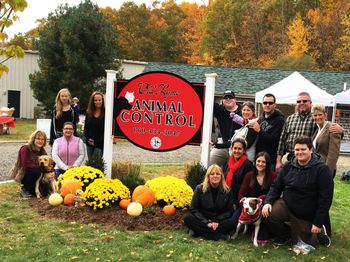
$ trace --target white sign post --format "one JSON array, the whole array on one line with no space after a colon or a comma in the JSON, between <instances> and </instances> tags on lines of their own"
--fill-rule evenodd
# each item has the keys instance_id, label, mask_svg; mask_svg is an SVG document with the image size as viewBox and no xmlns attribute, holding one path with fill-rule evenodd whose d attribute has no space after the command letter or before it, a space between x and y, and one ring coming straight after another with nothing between
<instances>
[{"instance_id":1,"label":"white sign post","mask_svg":"<svg viewBox=\"0 0 350 262\"><path fill-rule=\"evenodd\" d=\"M105 108L105 117L104 140L104 145L103 158L106 163L106 169L105 173L107 178L111 178L112 170L113 136L112 137L113 110L114 88L114 83L116 79L116 75L117 71L113 70L106 70L107 75L106 84Z\"/></svg>"},{"instance_id":2,"label":"white sign post","mask_svg":"<svg viewBox=\"0 0 350 262\"><path fill-rule=\"evenodd\" d=\"M212 129L213 115L213 110L215 90L215 81L218 75L215 73L211 73L213 74L205 74L206 78L205 89L205 96L203 124L203 129L201 151L201 163L206 169L208 166L209 161L210 145Z\"/></svg>"}]
</instances>

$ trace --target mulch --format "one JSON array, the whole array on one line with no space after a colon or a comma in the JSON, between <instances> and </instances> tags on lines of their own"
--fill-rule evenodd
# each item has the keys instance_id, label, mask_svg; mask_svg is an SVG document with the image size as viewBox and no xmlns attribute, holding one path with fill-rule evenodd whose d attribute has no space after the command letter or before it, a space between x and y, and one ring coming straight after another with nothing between
<instances>
[{"instance_id":1,"label":"mulch","mask_svg":"<svg viewBox=\"0 0 350 262\"><path fill-rule=\"evenodd\" d=\"M162 212L162 208L156 205L145 208L140 216L135 217L128 215L126 211L117 206L100 209L95 211L91 208L86 206L82 207L78 207L62 205L58 206L51 206L46 198L39 199L33 198L29 200L29 205L38 212L38 214L44 218L61 220L69 222L76 222L84 224L89 224L91 223L104 225L116 228L121 230L136 231L172 230L184 229L183 217L189 211L185 210L177 210L173 216L167 216Z\"/></svg>"}]
</instances>

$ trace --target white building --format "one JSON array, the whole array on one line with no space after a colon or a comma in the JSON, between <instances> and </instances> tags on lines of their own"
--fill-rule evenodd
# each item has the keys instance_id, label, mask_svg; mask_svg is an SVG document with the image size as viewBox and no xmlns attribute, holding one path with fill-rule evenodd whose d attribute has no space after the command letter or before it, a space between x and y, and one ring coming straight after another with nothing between
<instances>
[{"instance_id":1,"label":"white building","mask_svg":"<svg viewBox=\"0 0 350 262\"><path fill-rule=\"evenodd\" d=\"M10 59L3 63L9 68L8 74L4 73L0 80L0 107L14 107L15 109L14 116L22 118L34 118L34 108L39 102L33 97L33 93L30 88L29 75L39 69L37 61L39 57L38 52L32 51L25 51L24 58L20 59Z\"/></svg>"},{"instance_id":2,"label":"white building","mask_svg":"<svg viewBox=\"0 0 350 262\"><path fill-rule=\"evenodd\" d=\"M34 98L33 93L30 87L29 75L40 69L38 66L39 53L36 51L30 51L26 50L25 53L24 58L20 59L9 59L4 64L8 66L9 70L8 74L4 73L0 80L0 107L14 107L15 111L14 116L17 118L25 118L32 119L35 117L34 110L39 102ZM129 79L141 73L147 64L147 62L124 60L122 64L123 74L123 79Z\"/></svg>"}]
</instances>

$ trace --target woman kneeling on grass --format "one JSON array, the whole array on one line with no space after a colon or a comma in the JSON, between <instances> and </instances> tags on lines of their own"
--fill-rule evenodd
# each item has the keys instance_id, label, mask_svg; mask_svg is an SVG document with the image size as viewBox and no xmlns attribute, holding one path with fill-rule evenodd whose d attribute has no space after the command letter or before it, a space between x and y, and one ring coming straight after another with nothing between
<instances>
[{"instance_id":1,"label":"woman kneeling on grass","mask_svg":"<svg viewBox=\"0 0 350 262\"><path fill-rule=\"evenodd\" d=\"M211 240L217 240L221 239L230 240L230 234L234 229L234 224L231 218L233 209L233 196L232 191L226 184L222 169L218 165L214 164L208 168L203 182L195 188L195 190L190 208L190 212L184 219L184 223L189 229L189 234L192 236L201 236Z\"/></svg>"},{"instance_id":2,"label":"woman kneeling on grass","mask_svg":"<svg viewBox=\"0 0 350 262\"><path fill-rule=\"evenodd\" d=\"M31 197L35 195L35 184L38 178L40 177L41 173L38 157L42 155L46 155L47 154L44 148L47 142L47 137L44 131L37 130L31 134L30 138L28 143L20 148L18 155L18 159L16 163L18 169L23 169L23 176L20 181L16 180L18 182L22 184L21 193L22 197L25 198Z\"/></svg>"}]
</instances>

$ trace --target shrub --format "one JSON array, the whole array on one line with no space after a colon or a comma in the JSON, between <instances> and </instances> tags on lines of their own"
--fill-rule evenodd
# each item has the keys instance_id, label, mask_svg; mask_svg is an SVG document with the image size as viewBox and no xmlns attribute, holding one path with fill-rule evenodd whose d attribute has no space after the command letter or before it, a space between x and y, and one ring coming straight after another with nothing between
<instances>
[{"instance_id":1,"label":"shrub","mask_svg":"<svg viewBox=\"0 0 350 262\"><path fill-rule=\"evenodd\" d=\"M112 168L112 178L118 178L124 185L128 187L131 193L132 195L132 193L137 186L146 184L144 179L140 177L141 165L142 164L133 164L130 162L117 161L113 161Z\"/></svg>"},{"instance_id":2,"label":"shrub","mask_svg":"<svg viewBox=\"0 0 350 262\"><path fill-rule=\"evenodd\" d=\"M111 205L115 204L117 205L120 200L125 199L130 199L130 192L128 188L124 185L123 185L121 181L117 179L98 178L91 183L86 189L84 193L84 197L86 200L85 204L93 208L94 210L98 209L102 209L102 208L111 206Z\"/></svg>"},{"instance_id":3,"label":"shrub","mask_svg":"<svg viewBox=\"0 0 350 262\"><path fill-rule=\"evenodd\" d=\"M94 151L94 152L90 159L88 159L85 163L86 166L89 166L95 168L99 170L103 173L105 172L105 170L106 164L104 160L97 151Z\"/></svg>"},{"instance_id":4,"label":"shrub","mask_svg":"<svg viewBox=\"0 0 350 262\"><path fill-rule=\"evenodd\" d=\"M186 181L189 186L194 190L197 185L203 182L204 177L207 170L207 169L198 162L194 163L190 166L187 167L186 174Z\"/></svg>"},{"instance_id":5,"label":"shrub","mask_svg":"<svg viewBox=\"0 0 350 262\"><path fill-rule=\"evenodd\" d=\"M60 189L64 181L71 180L77 180L81 182L83 191L85 191L86 187L96 179L99 178L104 178L104 174L99 170L95 168L88 166L79 166L81 167L77 167L69 169L63 174L60 175L58 179L58 188Z\"/></svg>"},{"instance_id":6,"label":"shrub","mask_svg":"<svg viewBox=\"0 0 350 262\"><path fill-rule=\"evenodd\" d=\"M154 191L156 198L158 204L163 206L169 203L170 204L177 208L184 208L189 206L191 202L193 194L192 188L186 183L184 179L182 179L170 176L163 176L165 177L160 177L147 181L146 186L150 187Z\"/></svg>"}]
</instances>

